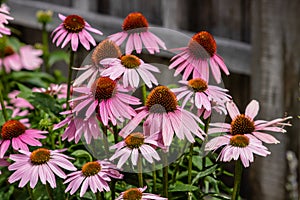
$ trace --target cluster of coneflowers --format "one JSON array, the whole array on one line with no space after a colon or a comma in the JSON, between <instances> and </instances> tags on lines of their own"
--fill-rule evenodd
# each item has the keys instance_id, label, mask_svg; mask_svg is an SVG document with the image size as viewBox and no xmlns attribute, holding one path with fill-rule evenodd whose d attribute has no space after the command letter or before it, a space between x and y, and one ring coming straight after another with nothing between
<instances>
[{"instance_id":1,"label":"cluster of coneflowers","mask_svg":"<svg viewBox=\"0 0 300 200\"><path fill-rule=\"evenodd\" d=\"M64 127L64 132L61 136L62 140L77 143L81 140L88 144L97 139L106 141L109 134L113 134L115 139L115 145L105 147L105 154L109 155L109 150L114 150L113 154L102 160L95 159L84 164L81 169L77 169L72 162L72 158L63 153L68 149L50 149L43 147L41 141L47 137L47 132L30 128L30 124L14 119L9 119L2 125L0 145L0 166L8 166L9 171L14 171L7 181L11 183L19 181L19 187L23 187L28 183L31 189L36 187L38 181L47 186L56 187L56 176L62 178L66 187L65 191L72 195L79 190L82 198L89 188L99 200L103 191L110 191L110 181L123 179L122 168L126 163L139 167L139 188L131 188L121 193L117 199L135 200L148 199L168 199L168 180L166 176L163 185L163 194L159 195L144 192L147 188L143 180L142 166L148 163L153 164L162 159L158 151L168 152L175 136L180 140L186 140L191 144L207 139L209 134L222 133L220 136L214 137L206 143L205 150L214 151L221 148L218 160L225 162L236 160L237 165L247 167L254 161L254 154L267 157L270 153L264 143L279 143L279 141L267 132L285 132L284 126L290 125L286 122L290 117L275 119L271 121L259 120L254 120L259 110L259 104L256 100L252 100L247 107L245 113L241 114L227 90L216 85L209 85L210 73L217 83L221 83L221 73L230 74L223 60L217 53L217 45L212 35L205 31L198 32L192 37L186 47L175 49L178 51L170 61L169 69L175 69L174 76L182 74L181 87L171 88L165 85L160 85L156 77L160 74L161 69L140 59L140 53L156 54L163 50L168 50L163 41L149 30L147 19L140 13L136 12L128 15L124 20L121 32L111 35L97 45L95 40L89 32L102 35L102 32L94 28L80 16L76 15L65 16L58 14L62 22L52 33L52 42L61 47L70 46L70 56L68 82L61 93L62 87L53 85L49 90L38 89L35 91L64 94L58 98L66 98L65 112L60 113L66 117L54 126L53 131ZM32 51L29 46L24 46L14 58L9 60L5 53L1 60L2 70L8 73L12 70L29 69L38 65L40 52ZM78 50L80 44L87 50L91 50L91 46L97 46L92 53L90 64L78 68L74 68L74 55ZM208 123L213 111L225 115L229 114L232 119L231 123ZM0 9L1 34L9 34L9 30L3 24L12 19L6 9ZM12 103L17 108L34 108L24 99L17 97L18 93L13 93ZM71 80L73 68L83 72L75 80ZM237 199L240 177L234 187L233 199ZM142 94L141 98L131 95L136 89L141 89ZM138 126L143 126L143 130L135 131ZM241 171L236 170L236 176L240 176ZM125 47L125 54L120 50ZM14 153L9 153L11 146ZM28 60L36 61L28 64ZM25 112L18 116L26 116ZM28 59L30 55L35 59ZM117 165L112 162L118 160ZM66 174L66 170L71 172Z\"/></svg>"}]
</instances>

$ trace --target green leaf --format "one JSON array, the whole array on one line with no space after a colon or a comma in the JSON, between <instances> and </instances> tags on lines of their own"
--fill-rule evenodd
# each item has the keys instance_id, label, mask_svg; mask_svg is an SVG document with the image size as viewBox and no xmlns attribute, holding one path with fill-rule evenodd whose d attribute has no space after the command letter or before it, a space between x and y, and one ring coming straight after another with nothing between
<instances>
[{"instance_id":1,"label":"green leaf","mask_svg":"<svg viewBox=\"0 0 300 200\"><path fill-rule=\"evenodd\" d=\"M32 94L32 90L24 85L20 83L17 83L18 87L19 87L20 93L19 92L18 97L24 98L25 99L29 98Z\"/></svg>"},{"instance_id":2,"label":"green leaf","mask_svg":"<svg viewBox=\"0 0 300 200\"><path fill-rule=\"evenodd\" d=\"M195 191L199 189L198 187L192 185L180 183L176 183L174 186L170 186L169 191L170 192L184 192Z\"/></svg>"},{"instance_id":3,"label":"green leaf","mask_svg":"<svg viewBox=\"0 0 300 200\"><path fill-rule=\"evenodd\" d=\"M89 160L87 161L92 161L93 159L89 152L88 152L84 150L77 150L73 152L72 151L71 155L77 158L86 158Z\"/></svg>"},{"instance_id":4,"label":"green leaf","mask_svg":"<svg viewBox=\"0 0 300 200\"><path fill-rule=\"evenodd\" d=\"M55 52L51 52L49 58L48 64L51 66L55 63L59 61L65 61L68 65L69 61L69 54L64 51L53 51Z\"/></svg>"},{"instance_id":5,"label":"green leaf","mask_svg":"<svg viewBox=\"0 0 300 200\"><path fill-rule=\"evenodd\" d=\"M55 79L50 75L46 73L42 72L38 72L34 71L35 72L29 71L17 71L19 72L14 72L10 74L10 78L20 83L26 84L27 85L29 84L34 86L47 88L49 84L55 82Z\"/></svg>"},{"instance_id":6,"label":"green leaf","mask_svg":"<svg viewBox=\"0 0 300 200\"><path fill-rule=\"evenodd\" d=\"M55 99L51 96L49 94L34 92L33 95L29 101L29 102L37 108L46 111L44 112L49 112L49 111L55 114L57 114L60 112L60 108L58 104L57 104Z\"/></svg>"},{"instance_id":7,"label":"green leaf","mask_svg":"<svg viewBox=\"0 0 300 200\"><path fill-rule=\"evenodd\" d=\"M193 179L192 184L196 183L200 178L207 176L212 173L216 171L218 167L217 163L216 165L214 165L211 167L203 171L199 172L195 178Z\"/></svg>"}]
</instances>

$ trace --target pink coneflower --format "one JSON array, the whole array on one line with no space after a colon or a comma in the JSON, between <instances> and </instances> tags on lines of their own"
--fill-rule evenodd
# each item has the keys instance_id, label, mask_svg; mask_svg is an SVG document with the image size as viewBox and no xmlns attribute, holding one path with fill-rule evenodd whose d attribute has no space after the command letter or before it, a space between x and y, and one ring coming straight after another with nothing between
<instances>
[{"instance_id":1,"label":"pink coneflower","mask_svg":"<svg viewBox=\"0 0 300 200\"><path fill-rule=\"evenodd\" d=\"M16 90L13 91L8 94L8 96L10 99L10 103L13 104L14 107L21 108L25 108L34 109L33 105L25 99L21 97L18 97L18 96L20 93L20 91Z\"/></svg>"},{"instance_id":2,"label":"pink coneflower","mask_svg":"<svg viewBox=\"0 0 300 200\"><path fill-rule=\"evenodd\" d=\"M28 151L28 146L26 145L35 146L42 146L42 143L36 139L43 139L47 137L41 134L44 134L48 132L46 131L42 131L34 129L27 129L22 123L17 120L9 120L3 124L1 131L0 150L0 158L3 158L4 155L8 149L11 143L12 143L12 145L13 149L18 150L20 150L19 149Z\"/></svg>"},{"instance_id":3,"label":"pink coneflower","mask_svg":"<svg viewBox=\"0 0 300 200\"><path fill-rule=\"evenodd\" d=\"M90 42L93 46L97 45L94 39L88 31L95 33L99 35L100 35L104 34L100 31L91 27L91 25L86 22L82 17L77 15L73 15L65 16L61 14L58 14L59 18L63 21L52 33L51 36L53 36L52 42L55 43L56 40L56 46L60 46L61 44L61 48L63 48L70 42L71 42L71 46L73 51L77 51L78 46L79 42L83 45L85 49L90 50Z\"/></svg>"},{"instance_id":4,"label":"pink coneflower","mask_svg":"<svg viewBox=\"0 0 300 200\"><path fill-rule=\"evenodd\" d=\"M226 104L227 109L232 121L230 124L226 123L211 123L210 126L218 128L210 128L208 133L228 132L233 135L242 134L240 135L247 134L251 134L260 140L266 143L273 143L275 144L280 142L271 135L263 132L266 131L279 132L283 133L287 131L282 127L291 125L283 122L287 120L292 118L291 117L281 118L275 119L271 121L259 120L254 121L254 119L258 113L259 109L259 104L256 100L252 100L246 108L245 114L240 114L240 113L235 103L231 101Z\"/></svg>"},{"instance_id":5,"label":"pink coneflower","mask_svg":"<svg viewBox=\"0 0 300 200\"><path fill-rule=\"evenodd\" d=\"M267 147L263 146L262 142L250 134L242 134L244 135L239 134L233 135L228 134L228 135L219 136L212 139L205 145L205 150L210 151L215 150L222 146L224 146L221 151L217 159L224 162L228 162L232 160L232 159L236 160L240 159L245 167L249 167L249 163L254 161L254 154L256 154L264 157L272 153L268 151Z\"/></svg>"},{"instance_id":6,"label":"pink coneflower","mask_svg":"<svg viewBox=\"0 0 300 200\"><path fill-rule=\"evenodd\" d=\"M0 37L2 37L4 35L10 35L11 33L10 29L4 26L6 25L3 24L8 24L8 20L13 20L13 17L9 16L10 12L9 14L9 8L5 5L7 4L1 4L0 11Z\"/></svg>"},{"instance_id":7,"label":"pink coneflower","mask_svg":"<svg viewBox=\"0 0 300 200\"><path fill-rule=\"evenodd\" d=\"M174 132L179 139L183 139L186 137L189 142L195 142L193 134L203 139L202 134L205 134L201 128L200 128L198 123L203 124L203 123L197 116L190 112L183 109L179 106L175 95L168 87L164 86L158 86L152 90L148 96L146 101L146 105L138 109L139 113L119 132L122 137L127 137L139 124L144 118L147 118L144 123L149 124L150 134L152 134L158 131L162 133L163 142L165 146L170 146L173 139Z\"/></svg>"},{"instance_id":8,"label":"pink coneflower","mask_svg":"<svg viewBox=\"0 0 300 200\"><path fill-rule=\"evenodd\" d=\"M10 46L6 46L2 51L1 54L3 54L3 59L0 59L0 63L1 67L3 65L8 74L11 70L15 71L19 71L23 69L29 70L33 70L39 68L43 61L42 60L39 56L42 55L42 50L35 49L31 46L30 45L26 45L21 47L20 46L19 53Z\"/></svg>"},{"instance_id":9,"label":"pink coneflower","mask_svg":"<svg viewBox=\"0 0 300 200\"><path fill-rule=\"evenodd\" d=\"M2 167L9 166L10 163L8 162L6 158L2 159L4 158L0 158L0 166ZM1 172L0 170L0 174L1 176Z\"/></svg>"},{"instance_id":10,"label":"pink coneflower","mask_svg":"<svg viewBox=\"0 0 300 200\"><path fill-rule=\"evenodd\" d=\"M73 86L79 86L87 80L88 80L87 87L91 87L94 82L100 75L104 68L101 64L100 66L100 61L106 58L118 58L122 56L122 54L120 48L113 41L106 39L105 39L97 45L97 46L94 50L91 57L92 63L93 64L83 66L83 67L78 68L74 68L75 70L85 71L77 77L74 81Z\"/></svg>"},{"instance_id":11,"label":"pink coneflower","mask_svg":"<svg viewBox=\"0 0 300 200\"><path fill-rule=\"evenodd\" d=\"M85 164L84 164L81 171L77 171L72 173L68 175L68 177L64 183L65 184L69 183L69 184L65 191L66 192L70 191L70 194L73 195L79 188L81 185L80 196L81 198L86 192L89 186L93 193L101 192L105 190L106 191L111 191L107 182L111 181L111 178L119 179L123 179L123 175L119 173L118 169L114 165L107 161L101 161L97 160L99 161L89 162Z\"/></svg>"},{"instance_id":12,"label":"pink coneflower","mask_svg":"<svg viewBox=\"0 0 300 200\"><path fill-rule=\"evenodd\" d=\"M64 132L62 136L62 140L68 139L68 143L74 140L77 145L83 134L87 144L90 144L92 138L96 139L98 138L102 138L101 130L100 129L99 124L96 117L92 116L86 119L85 116L77 115L78 114L72 112L72 110L71 110L60 113L60 114L67 115L68 115L64 120L54 126L53 130L56 130L66 125L68 125Z\"/></svg>"},{"instance_id":13,"label":"pink coneflower","mask_svg":"<svg viewBox=\"0 0 300 200\"><path fill-rule=\"evenodd\" d=\"M47 181L53 189L56 187L56 183L55 174L61 178L64 179L68 176L63 172L61 168L71 171L75 171L76 169L72 163L67 159L73 159L61 153L66 150L50 150L43 148L39 148L32 152L20 150L20 154L11 154L9 158L16 162L7 167L11 171L17 170L9 177L8 181L11 183L21 180L18 187L24 187L30 181L30 187L33 188L35 187L39 179L45 185Z\"/></svg>"},{"instance_id":14,"label":"pink coneflower","mask_svg":"<svg viewBox=\"0 0 300 200\"><path fill-rule=\"evenodd\" d=\"M190 74L193 73L193 78L197 78L200 77L207 81L209 80L209 65L213 75L218 84L221 82L221 76L220 67L226 75L229 75L229 72L223 60L216 52L217 48L216 43L212 35L206 31L202 31L195 34L191 39L187 47L180 48L178 49L182 51L170 60L173 61L169 67L171 69L178 67L175 72L174 76L176 76L184 70L183 76L183 80L187 80Z\"/></svg>"},{"instance_id":15,"label":"pink coneflower","mask_svg":"<svg viewBox=\"0 0 300 200\"><path fill-rule=\"evenodd\" d=\"M121 193L119 197L115 200L152 200L150 199L159 200L167 200L167 198L161 197L159 195L148 193L144 193L144 192L147 188L147 186L146 186L142 188L131 188Z\"/></svg>"},{"instance_id":16,"label":"pink coneflower","mask_svg":"<svg viewBox=\"0 0 300 200\"><path fill-rule=\"evenodd\" d=\"M11 106L7 106L7 104L5 100L4 103L6 110L11 110L12 114L11 114L10 118L13 119L17 117L19 118L22 117L26 117L28 115L29 111L27 109L25 110L21 110L21 109L17 107L17 108ZM24 126L28 128L30 127L29 120L28 118L22 118L17 120L24 125ZM0 104L0 110L2 110L2 106Z\"/></svg>"},{"instance_id":17,"label":"pink coneflower","mask_svg":"<svg viewBox=\"0 0 300 200\"><path fill-rule=\"evenodd\" d=\"M154 148L159 147L164 148L164 146L158 142L158 137L159 137L158 133L152 134L151 136L147 137L142 133L138 132L134 132L134 133L129 134L124 140L110 147L110 149L117 149L110 159L111 160L113 160L119 157L121 157L120 158L117 165L118 168L121 168L131 155L131 161L133 165L137 165L138 160L139 156L141 156L145 158L149 163L153 163L154 159L158 161L160 160L160 158L158 154Z\"/></svg>"},{"instance_id":18,"label":"pink coneflower","mask_svg":"<svg viewBox=\"0 0 300 200\"><path fill-rule=\"evenodd\" d=\"M148 22L147 20L141 13L137 12L133 12L128 15L124 20L122 27L123 31L112 35L107 37L111 40L115 41L117 45L121 45L127 38L127 41L125 49L125 53L127 54L131 54L134 49L137 53L141 53L143 46L143 44L150 54L154 54L156 52L158 53L160 50L159 46L163 48L164 49L166 49L164 42L159 38L148 30Z\"/></svg>"},{"instance_id":19,"label":"pink coneflower","mask_svg":"<svg viewBox=\"0 0 300 200\"><path fill-rule=\"evenodd\" d=\"M215 105L219 105L220 106L231 99L230 95L229 95L225 93L229 90L218 87L219 86L208 85L206 81L200 78L195 78L188 81L178 81L181 83L185 85L185 86L179 88L175 88L171 90L177 95L177 100L183 99L182 107L185 107L186 103L191 101L192 105L195 105L198 110L198 114L200 114L204 113L204 117L205 119L209 116L210 116L212 109ZM220 108L217 106L216 109Z\"/></svg>"},{"instance_id":20,"label":"pink coneflower","mask_svg":"<svg viewBox=\"0 0 300 200\"><path fill-rule=\"evenodd\" d=\"M141 103L139 99L135 97L131 96L127 94L121 93L122 88L117 83L117 82L107 77L101 77L96 80L91 88L79 87L81 88L74 88L74 91L79 93L82 95L79 97L74 99L74 101L81 100L83 101L74 108L73 112L80 112L84 107L88 106L86 113L86 118L88 118L95 112L96 108L99 115L103 124L107 126L109 121L111 121L113 125L117 125L117 121L122 122L126 119L130 119L137 114L134 109L129 105L138 105Z\"/></svg>"},{"instance_id":21,"label":"pink coneflower","mask_svg":"<svg viewBox=\"0 0 300 200\"><path fill-rule=\"evenodd\" d=\"M107 58L99 62L104 66L108 68L104 69L101 73L101 76L105 76L109 77L114 80L118 79L118 78L122 77L123 82L123 86L127 89L128 85L134 88L135 88L139 87L140 77L149 88L152 88L152 83L156 85L158 84L157 80L156 79L151 72L155 72L159 73L160 72L158 68L152 65L144 63L144 61L134 55L125 55L120 58L121 59L115 58Z\"/></svg>"},{"instance_id":22,"label":"pink coneflower","mask_svg":"<svg viewBox=\"0 0 300 200\"><path fill-rule=\"evenodd\" d=\"M56 96L58 99L62 99L66 98L67 94L67 84L55 84L51 83L48 88L33 88L32 91L34 92L38 92L48 94L52 96Z\"/></svg>"}]
</instances>

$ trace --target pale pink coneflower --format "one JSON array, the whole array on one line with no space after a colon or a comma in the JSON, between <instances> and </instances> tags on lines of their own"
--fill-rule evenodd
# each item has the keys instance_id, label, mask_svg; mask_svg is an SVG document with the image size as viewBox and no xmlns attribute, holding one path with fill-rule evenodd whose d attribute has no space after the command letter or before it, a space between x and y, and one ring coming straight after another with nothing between
<instances>
[{"instance_id":1,"label":"pale pink coneflower","mask_svg":"<svg viewBox=\"0 0 300 200\"><path fill-rule=\"evenodd\" d=\"M8 162L6 158L0 158L0 166L3 167L9 166L10 163ZM2 174L1 170L0 172L0 176Z\"/></svg>"},{"instance_id":2,"label":"pale pink coneflower","mask_svg":"<svg viewBox=\"0 0 300 200\"><path fill-rule=\"evenodd\" d=\"M240 159L244 167L249 167L249 164L254 161L254 154L260 155L265 157L271 153L268 150L262 143L262 142L252 135L250 134L238 134L234 135L228 134L226 135L218 136L212 139L205 145L205 149L206 151L210 151L215 150L223 146L223 147L217 159L223 162L228 162L232 160L236 160Z\"/></svg>"},{"instance_id":3,"label":"pale pink coneflower","mask_svg":"<svg viewBox=\"0 0 300 200\"><path fill-rule=\"evenodd\" d=\"M217 49L216 43L212 35L206 31L202 31L195 34L191 39L187 47L178 48L181 52L173 57L171 60L172 62L169 67L170 69L177 68L175 72L174 76L176 76L182 72L183 72L183 80L187 80L193 72L193 78L197 78L200 77L207 81L209 80L209 66L210 66L213 76L217 83L221 83L221 73L220 68L227 75L229 75L229 72L222 58L216 53Z\"/></svg>"},{"instance_id":4,"label":"pale pink coneflower","mask_svg":"<svg viewBox=\"0 0 300 200\"><path fill-rule=\"evenodd\" d=\"M70 194L73 195L79 188L81 185L80 193L80 197L82 197L86 192L89 187L93 193L101 192L106 191L110 191L110 189L108 183L112 179L110 178L118 179L122 179L123 175L119 173L115 165L105 160L102 161L98 160L99 161L87 162L87 163L83 165L82 170L74 172L70 174L68 174L68 178L65 180L64 184L70 183L69 184L65 191L65 192L69 192L70 190Z\"/></svg>"},{"instance_id":5,"label":"pale pink coneflower","mask_svg":"<svg viewBox=\"0 0 300 200\"><path fill-rule=\"evenodd\" d=\"M144 17L142 13L137 12L133 12L128 15L124 20L122 27L123 31L121 32L116 33L107 37L118 45L120 45L127 39L125 50L126 55L127 54L131 54L134 50L138 53L142 53L143 44L150 54L159 53L160 51L160 46L164 49L166 49L165 43L148 29L148 22L146 18Z\"/></svg>"},{"instance_id":6,"label":"pale pink coneflower","mask_svg":"<svg viewBox=\"0 0 300 200\"><path fill-rule=\"evenodd\" d=\"M214 108L218 111L222 111L222 106L223 104L231 99L230 95L226 93L229 90L216 86L212 85L208 85L208 84L204 79L200 78L195 78L188 81L178 81L182 84L184 84L185 85L179 88L175 88L171 89L177 96L177 100L183 99L182 103L182 107L185 107L188 102L192 103L191 110L195 105L198 110L198 115L204 114L204 119L207 119L210 115L213 108Z\"/></svg>"},{"instance_id":7,"label":"pale pink coneflower","mask_svg":"<svg viewBox=\"0 0 300 200\"><path fill-rule=\"evenodd\" d=\"M72 100L75 101L79 100L82 101L72 110L75 112L80 112L84 107L88 107L86 111L86 119L96 112L96 107L102 123L107 126L110 120L114 126L119 122L124 122L125 119L130 119L137 114L134 109L129 105L137 105L141 104L140 100L137 98L121 92L123 89L117 82L107 77L99 77L94 83L91 88L82 87L74 88L73 91L80 93L79 97Z\"/></svg>"},{"instance_id":8,"label":"pale pink coneflower","mask_svg":"<svg viewBox=\"0 0 300 200\"><path fill-rule=\"evenodd\" d=\"M160 161L160 157L155 149L157 147L164 148L163 144L158 143L159 133L156 133L151 135L147 137L142 133L138 132L134 132L134 133L129 134L124 140L110 147L110 149L116 149L116 151L109 160L113 160L120 157L119 161L118 162L117 167L120 168L123 166L130 156L131 156L131 161L134 166L137 165L138 159L140 157L144 157L149 163L153 163L154 160Z\"/></svg>"},{"instance_id":9,"label":"pale pink coneflower","mask_svg":"<svg viewBox=\"0 0 300 200\"><path fill-rule=\"evenodd\" d=\"M4 26L9 23L8 20L13 20L14 18L10 16L9 9L9 7L5 4L1 4L0 11L0 37L3 37L3 35L10 35L11 33L10 29L6 27Z\"/></svg>"},{"instance_id":10,"label":"pale pink coneflower","mask_svg":"<svg viewBox=\"0 0 300 200\"><path fill-rule=\"evenodd\" d=\"M30 70L34 70L40 67L40 66L43 62L43 61L40 57L42 54L42 50L36 49L35 49L30 45L27 45L20 47L19 51L14 49L10 46L6 46L3 51L4 57L0 59L0 66L3 66L7 73L11 73L11 70L15 71L19 71L23 69Z\"/></svg>"},{"instance_id":11,"label":"pale pink coneflower","mask_svg":"<svg viewBox=\"0 0 300 200\"><path fill-rule=\"evenodd\" d=\"M34 129L27 129L26 126L17 120L8 120L8 121L4 123L1 130L0 149L0 158L3 158L4 155L8 149L11 143L14 150L19 150L19 149L28 151L28 146L26 145L35 146L42 146L42 143L38 140L36 139L43 139L47 137L44 134L48 132Z\"/></svg>"},{"instance_id":12,"label":"pale pink coneflower","mask_svg":"<svg viewBox=\"0 0 300 200\"><path fill-rule=\"evenodd\" d=\"M121 193L120 196L115 200L152 200L150 199L157 200L167 200L167 198L159 196L160 195L148 193L144 193L144 192L147 188L147 186L146 186L142 188L131 188Z\"/></svg>"},{"instance_id":13,"label":"pale pink coneflower","mask_svg":"<svg viewBox=\"0 0 300 200\"><path fill-rule=\"evenodd\" d=\"M99 124L97 119L96 116L90 116L89 118L85 118L85 116L78 115L70 110L61 113L59 114L66 115L67 115L67 117L59 123L55 125L54 124L53 130L56 130L63 127L67 124L67 128L64 131L62 138L63 141L67 139L69 143L70 142L74 140L76 144L78 143L82 136L83 135L87 144L90 144L92 138L96 139L98 138L102 138L102 136Z\"/></svg>"},{"instance_id":14,"label":"pale pink coneflower","mask_svg":"<svg viewBox=\"0 0 300 200\"><path fill-rule=\"evenodd\" d=\"M127 137L139 124L146 117L145 123L149 126L150 134L153 134L159 131L162 135L164 146L170 146L172 142L174 134L175 133L178 138L182 140L186 137L189 142L193 143L195 140L193 134L203 139L204 131L200 128L199 124L204 124L197 116L190 112L184 109L179 106L175 95L168 87L164 86L158 86L152 90L147 97L145 106L137 109L138 113L119 133L121 137Z\"/></svg>"},{"instance_id":15,"label":"pale pink coneflower","mask_svg":"<svg viewBox=\"0 0 300 200\"><path fill-rule=\"evenodd\" d=\"M49 96L57 97L57 99L65 99L67 95L67 84L55 84L51 83L48 88L33 88L32 90L33 92L37 92L47 94L51 95Z\"/></svg>"},{"instance_id":16,"label":"pale pink coneflower","mask_svg":"<svg viewBox=\"0 0 300 200\"><path fill-rule=\"evenodd\" d=\"M94 39L88 31L101 35L103 34L102 32L96 29L91 27L91 25L84 20L85 19L78 15L73 15L65 16L61 14L58 14L59 18L63 21L57 28L55 28L51 35L53 38L51 43L55 43L56 40L56 46L60 46L61 44L61 48L64 48L70 41L71 43L72 51L77 51L79 44L79 42L83 45L86 50L90 50L90 42L95 47L96 43Z\"/></svg>"},{"instance_id":17,"label":"pale pink coneflower","mask_svg":"<svg viewBox=\"0 0 300 200\"><path fill-rule=\"evenodd\" d=\"M101 72L101 76L105 76L109 77L114 80L119 79L117 78L122 78L122 83L125 88L129 87L130 85L133 89L138 87L140 82L140 77L146 85L150 88L152 88L152 82L154 85L158 85L158 81L157 80L151 72L155 72L159 73L160 72L158 68L152 65L146 63L141 59L134 55L125 55L120 58L107 58L99 62L107 69L105 69Z\"/></svg>"},{"instance_id":18,"label":"pale pink coneflower","mask_svg":"<svg viewBox=\"0 0 300 200\"><path fill-rule=\"evenodd\" d=\"M45 148L40 148L31 152L22 150L18 151L22 154L12 154L8 157L12 160L16 162L12 164L7 168L11 171L16 171L9 177L8 182L13 183L20 180L19 187L24 187L30 181L30 188L34 188L39 180L45 185L47 181L53 189L56 187L56 183L55 174L61 178L64 179L68 176L64 173L62 169L71 171L75 171L76 169L72 163L67 159L72 159L72 158L61 153L66 149L60 150L49 150Z\"/></svg>"},{"instance_id":19,"label":"pale pink coneflower","mask_svg":"<svg viewBox=\"0 0 300 200\"><path fill-rule=\"evenodd\" d=\"M239 110L234 102L232 101L227 102L226 105L229 114L232 120L230 124L226 123L211 123L210 126L216 128L210 128L208 132L211 134L213 133L228 132L233 135L242 134L251 134L260 140L266 143L272 144L281 143L277 139L270 134L264 132L266 131L277 132L285 133L286 131L283 126L290 126L290 124L284 122L292 118L290 117L280 118L269 121L261 120L254 120L254 119L258 113L259 109L259 104L257 100L252 100L247 106L244 114L240 114Z\"/></svg>"},{"instance_id":20,"label":"pale pink coneflower","mask_svg":"<svg viewBox=\"0 0 300 200\"><path fill-rule=\"evenodd\" d=\"M73 86L81 86L86 80L87 82L87 87L91 87L95 80L99 77L101 72L104 70L104 66L100 65L100 61L106 58L118 58L122 56L121 50L120 50L119 46L115 44L116 43L110 40L106 39L105 39L98 44L94 50L91 56L92 64L85 65L79 68L72 68L76 70L85 71L77 77L74 81Z\"/></svg>"}]
</instances>

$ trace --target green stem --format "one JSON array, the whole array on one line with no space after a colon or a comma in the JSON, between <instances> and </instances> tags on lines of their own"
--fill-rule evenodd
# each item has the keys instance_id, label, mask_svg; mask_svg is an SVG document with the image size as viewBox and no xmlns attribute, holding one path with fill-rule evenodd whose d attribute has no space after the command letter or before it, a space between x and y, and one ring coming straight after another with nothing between
<instances>
[{"instance_id":1,"label":"green stem","mask_svg":"<svg viewBox=\"0 0 300 200\"><path fill-rule=\"evenodd\" d=\"M46 183L45 188L46 186L46 191L49 198L49 200L54 200L53 196L52 191L48 183Z\"/></svg>"},{"instance_id":2,"label":"green stem","mask_svg":"<svg viewBox=\"0 0 300 200\"><path fill-rule=\"evenodd\" d=\"M2 111L5 121L8 121L8 117L5 104L4 103L3 90L3 86L1 81L0 84L0 100Z\"/></svg>"},{"instance_id":3,"label":"green stem","mask_svg":"<svg viewBox=\"0 0 300 200\"><path fill-rule=\"evenodd\" d=\"M152 171L153 182L152 189L152 193L156 193L157 187L157 176L156 172L155 161L152 163L153 173Z\"/></svg>"},{"instance_id":4,"label":"green stem","mask_svg":"<svg viewBox=\"0 0 300 200\"><path fill-rule=\"evenodd\" d=\"M110 185L111 193L111 199L114 200L115 200L116 196L115 190L116 188L116 180L114 179L113 178Z\"/></svg>"},{"instance_id":5,"label":"green stem","mask_svg":"<svg viewBox=\"0 0 300 200\"><path fill-rule=\"evenodd\" d=\"M204 131L207 135L208 133L209 125L211 118L211 116L209 117L205 120L204 121L205 125L204 127ZM206 158L207 157L203 156L202 161L202 169L203 171L206 167ZM205 141L207 138L208 137L205 137Z\"/></svg>"},{"instance_id":6,"label":"green stem","mask_svg":"<svg viewBox=\"0 0 300 200\"><path fill-rule=\"evenodd\" d=\"M242 163L240 160L237 160L235 163L235 168L234 181L234 185L233 192L231 200L238 200L240 188L241 180L242 176L242 172L243 168Z\"/></svg>"},{"instance_id":7,"label":"green stem","mask_svg":"<svg viewBox=\"0 0 300 200\"><path fill-rule=\"evenodd\" d=\"M46 25L48 24L44 23L42 25L42 35L43 51L43 58L45 67L45 71L48 73L50 73L50 67L48 62L49 56L49 52L48 37L48 33L46 29Z\"/></svg>"},{"instance_id":8,"label":"green stem","mask_svg":"<svg viewBox=\"0 0 300 200\"><path fill-rule=\"evenodd\" d=\"M168 198L168 163L167 156L165 153L163 156L164 167L163 168L163 196L167 198Z\"/></svg>"},{"instance_id":9,"label":"green stem","mask_svg":"<svg viewBox=\"0 0 300 200\"><path fill-rule=\"evenodd\" d=\"M104 137L103 138L104 148L106 156L109 156L109 147L108 140L107 127L103 125L102 128Z\"/></svg>"},{"instance_id":10,"label":"green stem","mask_svg":"<svg viewBox=\"0 0 300 200\"><path fill-rule=\"evenodd\" d=\"M139 187L142 188L143 186L143 176L142 167L143 169L142 164L142 159L140 154L138 157L138 179Z\"/></svg>"},{"instance_id":11,"label":"green stem","mask_svg":"<svg viewBox=\"0 0 300 200\"><path fill-rule=\"evenodd\" d=\"M98 190L95 194L96 198L96 200L103 200L103 199L100 192Z\"/></svg>"},{"instance_id":12,"label":"green stem","mask_svg":"<svg viewBox=\"0 0 300 200\"><path fill-rule=\"evenodd\" d=\"M67 96L66 100L67 108L65 109L69 110L70 106L69 105L70 94L71 88L72 74L73 70L72 69L74 61L74 55L75 53L72 49L70 52L70 58L68 72L68 80L67 85L68 83L67 90Z\"/></svg>"},{"instance_id":13,"label":"green stem","mask_svg":"<svg viewBox=\"0 0 300 200\"><path fill-rule=\"evenodd\" d=\"M114 140L115 144L119 143L118 142L118 129L117 125L115 126L113 126Z\"/></svg>"},{"instance_id":14,"label":"green stem","mask_svg":"<svg viewBox=\"0 0 300 200\"><path fill-rule=\"evenodd\" d=\"M147 97L147 89L145 83L143 83L142 86L142 93L143 101L144 105L145 105Z\"/></svg>"},{"instance_id":15,"label":"green stem","mask_svg":"<svg viewBox=\"0 0 300 200\"><path fill-rule=\"evenodd\" d=\"M190 148L189 154L188 165L188 184L191 184L192 182L192 161L193 153L194 143L191 143Z\"/></svg>"},{"instance_id":16,"label":"green stem","mask_svg":"<svg viewBox=\"0 0 300 200\"><path fill-rule=\"evenodd\" d=\"M29 182L27 185L27 190L29 194L31 200L35 200L32 189L30 186Z\"/></svg>"}]
</instances>

